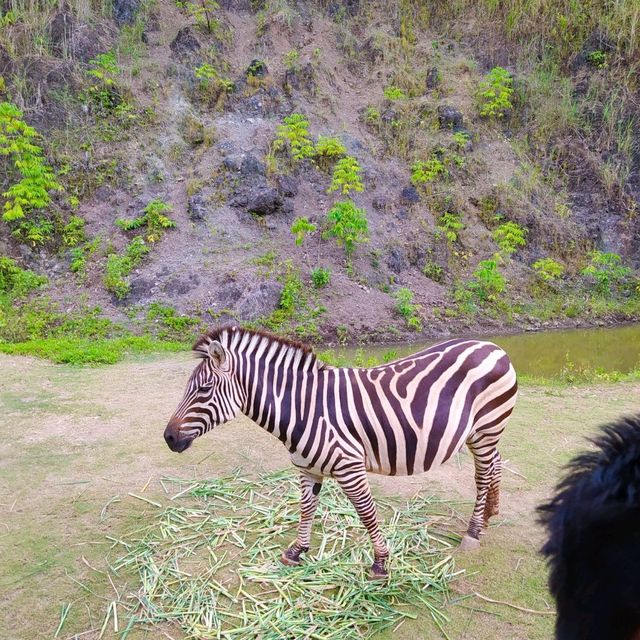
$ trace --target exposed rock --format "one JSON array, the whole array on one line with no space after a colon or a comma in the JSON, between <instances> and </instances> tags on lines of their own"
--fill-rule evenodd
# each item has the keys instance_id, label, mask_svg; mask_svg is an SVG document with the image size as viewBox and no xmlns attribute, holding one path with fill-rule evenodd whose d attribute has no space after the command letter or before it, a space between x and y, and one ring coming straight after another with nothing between
<instances>
[{"instance_id":1,"label":"exposed rock","mask_svg":"<svg viewBox=\"0 0 640 640\"><path fill-rule=\"evenodd\" d=\"M390 207L391 201L385 196L376 196L372 201L372 205L374 209L379 210L385 210Z\"/></svg>"},{"instance_id":2,"label":"exposed rock","mask_svg":"<svg viewBox=\"0 0 640 640\"><path fill-rule=\"evenodd\" d=\"M245 73L248 76L258 77L262 78L268 75L268 68L265 62L259 59L253 59L249 65Z\"/></svg>"},{"instance_id":3,"label":"exposed rock","mask_svg":"<svg viewBox=\"0 0 640 640\"><path fill-rule=\"evenodd\" d=\"M416 188L411 185L407 185L401 190L400 197L400 203L405 206L410 206L416 204L420 202L420 196Z\"/></svg>"},{"instance_id":4,"label":"exposed rock","mask_svg":"<svg viewBox=\"0 0 640 640\"><path fill-rule=\"evenodd\" d=\"M199 285L200 281L196 273L189 273L188 275L175 277L168 280L164 287L165 292L171 295L184 295L188 293L193 289Z\"/></svg>"},{"instance_id":5,"label":"exposed rock","mask_svg":"<svg viewBox=\"0 0 640 640\"><path fill-rule=\"evenodd\" d=\"M241 175L245 176L260 175L265 175L265 171L266 171L264 163L260 162L255 156L251 154L247 154L243 159L241 163L240 170Z\"/></svg>"},{"instance_id":6,"label":"exposed rock","mask_svg":"<svg viewBox=\"0 0 640 640\"><path fill-rule=\"evenodd\" d=\"M282 285L272 280L249 283L242 291L240 298L234 306L234 309L240 320L247 321L255 320L260 317L268 315L273 311L278 308L282 290Z\"/></svg>"},{"instance_id":7,"label":"exposed rock","mask_svg":"<svg viewBox=\"0 0 640 640\"><path fill-rule=\"evenodd\" d=\"M127 304L134 304L149 298L158 292L158 288L153 280L141 277L130 280L130 288L127 297Z\"/></svg>"},{"instance_id":8,"label":"exposed rock","mask_svg":"<svg viewBox=\"0 0 640 640\"><path fill-rule=\"evenodd\" d=\"M282 175L277 177L277 184L278 190L284 197L291 198L296 196L298 192L298 183L296 179L292 176Z\"/></svg>"},{"instance_id":9,"label":"exposed rock","mask_svg":"<svg viewBox=\"0 0 640 640\"><path fill-rule=\"evenodd\" d=\"M204 220L208 211L207 201L202 194L196 194L188 199L187 208L188 217L193 221L199 221Z\"/></svg>"},{"instance_id":10,"label":"exposed rock","mask_svg":"<svg viewBox=\"0 0 640 640\"><path fill-rule=\"evenodd\" d=\"M426 75L425 84L427 90L432 90L438 87L440 83L440 76L439 71L437 67L433 67L428 70Z\"/></svg>"},{"instance_id":11,"label":"exposed rock","mask_svg":"<svg viewBox=\"0 0 640 640\"><path fill-rule=\"evenodd\" d=\"M406 269L406 258L404 252L400 247L395 246L390 249L386 259L387 266L395 273L398 274Z\"/></svg>"},{"instance_id":12,"label":"exposed rock","mask_svg":"<svg viewBox=\"0 0 640 640\"><path fill-rule=\"evenodd\" d=\"M140 0L113 0L112 7L112 16L117 25L121 27L126 24L132 24L135 22L140 6Z\"/></svg>"},{"instance_id":13,"label":"exposed rock","mask_svg":"<svg viewBox=\"0 0 640 640\"><path fill-rule=\"evenodd\" d=\"M411 243L408 248L407 253L407 257L408 261L411 266L417 266L422 267L426 261L427 252L423 243L419 242L420 243Z\"/></svg>"},{"instance_id":14,"label":"exposed rock","mask_svg":"<svg viewBox=\"0 0 640 640\"><path fill-rule=\"evenodd\" d=\"M291 68L286 70L284 80L283 87L286 93L290 96L293 90L299 91L301 89L314 96L316 92L315 73L312 63L308 62L304 66Z\"/></svg>"},{"instance_id":15,"label":"exposed rock","mask_svg":"<svg viewBox=\"0 0 640 640\"><path fill-rule=\"evenodd\" d=\"M182 60L186 59L187 60L193 57L195 53L201 49L201 46L191 27L187 26L180 29L174 39L170 44L170 48L174 56L178 59Z\"/></svg>"},{"instance_id":16,"label":"exposed rock","mask_svg":"<svg viewBox=\"0 0 640 640\"><path fill-rule=\"evenodd\" d=\"M283 200L278 190L269 184L264 177L259 179L243 182L240 187L236 190L234 196L230 202L231 206L243 209L250 213L262 215L270 215L276 213L283 205Z\"/></svg>"},{"instance_id":17,"label":"exposed rock","mask_svg":"<svg viewBox=\"0 0 640 640\"><path fill-rule=\"evenodd\" d=\"M447 105L440 105L437 110L439 121L440 129L451 129L455 131L460 131L463 127L463 116L461 112L453 106Z\"/></svg>"}]
</instances>

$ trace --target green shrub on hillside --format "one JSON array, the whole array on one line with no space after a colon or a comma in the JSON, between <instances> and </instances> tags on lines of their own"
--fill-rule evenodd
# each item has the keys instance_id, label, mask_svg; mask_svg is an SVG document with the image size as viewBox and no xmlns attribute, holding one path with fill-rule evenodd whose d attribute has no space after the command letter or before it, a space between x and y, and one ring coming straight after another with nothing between
<instances>
[{"instance_id":1,"label":"green shrub on hillside","mask_svg":"<svg viewBox=\"0 0 640 640\"><path fill-rule=\"evenodd\" d=\"M397 290L394 295L396 302L395 308L396 312L404 318L408 328L417 331L422 331L422 321L419 315L421 306L413 302L414 295L410 289L404 287Z\"/></svg>"},{"instance_id":2,"label":"green shrub on hillside","mask_svg":"<svg viewBox=\"0 0 640 640\"><path fill-rule=\"evenodd\" d=\"M492 69L480 85L478 95L481 116L488 117L503 118L513 107L511 100L513 93L513 79L510 73L503 68L498 66Z\"/></svg>"},{"instance_id":3,"label":"green shrub on hillside","mask_svg":"<svg viewBox=\"0 0 640 640\"><path fill-rule=\"evenodd\" d=\"M532 267L538 276L543 282L548 283L555 281L561 276L564 271L564 267L560 263L549 257L545 257L533 262Z\"/></svg>"},{"instance_id":4,"label":"green shrub on hillside","mask_svg":"<svg viewBox=\"0 0 640 640\"><path fill-rule=\"evenodd\" d=\"M113 253L108 256L104 278L104 282L106 289L112 293L119 299L123 299L128 295L130 288L130 284L126 278L150 250L142 238L138 236L132 240L121 254Z\"/></svg>"},{"instance_id":5,"label":"green shrub on hillside","mask_svg":"<svg viewBox=\"0 0 640 640\"><path fill-rule=\"evenodd\" d=\"M389 100L402 100L407 98L406 94L403 90L398 87L393 85L388 85L390 86L385 87L383 91L385 97Z\"/></svg>"},{"instance_id":6,"label":"green shrub on hillside","mask_svg":"<svg viewBox=\"0 0 640 640\"><path fill-rule=\"evenodd\" d=\"M331 184L327 192L339 191L341 194L346 195L352 191L361 192L365 189L360 176L362 169L356 158L350 156L346 156L338 161L334 168Z\"/></svg>"},{"instance_id":7,"label":"green shrub on hillside","mask_svg":"<svg viewBox=\"0 0 640 640\"><path fill-rule=\"evenodd\" d=\"M416 186L424 185L440 178L448 178L449 172L442 160L434 154L432 157L425 161L416 161L411 168L411 182Z\"/></svg>"},{"instance_id":8,"label":"green shrub on hillside","mask_svg":"<svg viewBox=\"0 0 640 640\"><path fill-rule=\"evenodd\" d=\"M457 241L459 236L459 232L464 229L464 225L461 220L460 214L448 211L445 211L438 219L436 228L439 233L443 233L448 241L452 243Z\"/></svg>"},{"instance_id":9,"label":"green shrub on hillside","mask_svg":"<svg viewBox=\"0 0 640 640\"><path fill-rule=\"evenodd\" d=\"M203 101L216 108L223 106L228 94L232 93L235 87L234 83L220 74L217 69L210 64L204 63L195 70L195 76L199 81L198 88L200 97Z\"/></svg>"},{"instance_id":10,"label":"green shrub on hillside","mask_svg":"<svg viewBox=\"0 0 640 640\"><path fill-rule=\"evenodd\" d=\"M595 281L597 292L603 295L610 295L613 287L621 285L626 278L630 275L631 270L622 264L621 258L618 254L612 253L608 253L597 250L589 254L590 263L581 271L582 275L590 277Z\"/></svg>"},{"instance_id":11,"label":"green shrub on hillside","mask_svg":"<svg viewBox=\"0 0 640 640\"><path fill-rule=\"evenodd\" d=\"M297 217L294 221L290 229L291 233L295 235L295 243L298 247L303 244L307 235L316 231L317 229L317 225L309 221L307 217Z\"/></svg>"},{"instance_id":12,"label":"green shrub on hillside","mask_svg":"<svg viewBox=\"0 0 640 640\"><path fill-rule=\"evenodd\" d=\"M472 275L472 279L467 285L469 289L481 303L493 301L504 291L506 285L506 281L499 268L498 261L495 257L487 260L480 261L477 266Z\"/></svg>"},{"instance_id":13,"label":"green shrub on hillside","mask_svg":"<svg viewBox=\"0 0 640 640\"><path fill-rule=\"evenodd\" d=\"M285 117L283 124L277 126L277 136L272 148L274 152L281 152L288 150L292 159L297 162L314 156L315 150L308 130L309 122L302 114L294 113L289 116Z\"/></svg>"},{"instance_id":14,"label":"green shrub on hillside","mask_svg":"<svg viewBox=\"0 0 640 640\"><path fill-rule=\"evenodd\" d=\"M123 219L119 219L115 222L120 228L127 231L146 227L146 241L153 243L159 241L162 237L166 229L173 228L177 226L175 221L174 221L164 214L172 210L172 206L159 199L154 199L149 202L143 211L143 215L131 220Z\"/></svg>"},{"instance_id":15,"label":"green shrub on hillside","mask_svg":"<svg viewBox=\"0 0 640 640\"><path fill-rule=\"evenodd\" d=\"M365 210L357 207L351 200L337 202L329 211L327 215L328 227L324 234L324 237L334 237L339 245L344 246L348 259L352 254L356 244L364 242L368 239L368 223Z\"/></svg>"},{"instance_id":16,"label":"green shrub on hillside","mask_svg":"<svg viewBox=\"0 0 640 640\"><path fill-rule=\"evenodd\" d=\"M331 164L331 163L345 155L347 151L345 146L339 138L333 137L319 136L317 141L315 144L315 158L322 169L328 170Z\"/></svg>"},{"instance_id":17,"label":"green shrub on hillside","mask_svg":"<svg viewBox=\"0 0 640 640\"><path fill-rule=\"evenodd\" d=\"M502 224L495 229L493 233L493 239L498 245L503 256L509 256L516 252L520 248L526 245L525 237L527 230L515 222L509 221Z\"/></svg>"},{"instance_id":18,"label":"green shrub on hillside","mask_svg":"<svg viewBox=\"0 0 640 640\"><path fill-rule=\"evenodd\" d=\"M330 283L331 273L329 269L323 267L319 267L311 270L311 279L314 285L314 287L318 289L326 287Z\"/></svg>"},{"instance_id":19,"label":"green shrub on hillside","mask_svg":"<svg viewBox=\"0 0 640 640\"><path fill-rule=\"evenodd\" d=\"M39 275L29 270L22 269L14 260L6 256L0 256L0 295L5 295L11 298L20 297L42 286L47 283L47 278Z\"/></svg>"},{"instance_id":20,"label":"green shrub on hillside","mask_svg":"<svg viewBox=\"0 0 640 640\"><path fill-rule=\"evenodd\" d=\"M26 219L28 215L49 205L51 200L49 192L62 190L53 171L43 156L43 150L39 143L41 135L24 121L22 112L14 104L7 102L0 102L0 156L7 157L18 180L9 186L7 190L2 194L5 200L4 205L3 219L8 222L21 222L23 226L17 227L14 233L20 237L28 240L33 244L41 244L49 239L53 230L53 224L45 218L33 217Z\"/></svg>"}]
</instances>

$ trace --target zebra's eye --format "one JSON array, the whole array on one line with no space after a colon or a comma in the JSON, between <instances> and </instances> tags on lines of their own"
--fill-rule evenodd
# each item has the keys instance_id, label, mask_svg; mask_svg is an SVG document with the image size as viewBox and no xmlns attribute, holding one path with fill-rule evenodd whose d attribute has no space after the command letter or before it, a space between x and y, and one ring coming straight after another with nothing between
<instances>
[{"instance_id":1,"label":"zebra's eye","mask_svg":"<svg viewBox=\"0 0 640 640\"><path fill-rule=\"evenodd\" d=\"M205 393L211 390L212 386L211 384L202 384L204 385L200 385L197 389L197 391L201 393Z\"/></svg>"}]
</instances>

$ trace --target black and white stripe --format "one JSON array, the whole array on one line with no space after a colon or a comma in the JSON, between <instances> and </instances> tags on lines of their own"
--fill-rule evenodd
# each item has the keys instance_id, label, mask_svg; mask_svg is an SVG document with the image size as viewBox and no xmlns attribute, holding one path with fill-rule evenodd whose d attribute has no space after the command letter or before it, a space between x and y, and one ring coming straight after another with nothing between
<instances>
[{"instance_id":1,"label":"black and white stripe","mask_svg":"<svg viewBox=\"0 0 640 640\"><path fill-rule=\"evenodd\" d=\"M496 446L515 404L517 393L516 374L505 352L492 343L476 340L451 340L385 365L367 369L330 367L320 362L308 347L259 332L227 327L205 334L194 346L194 351L202 359L191 376L183 399L166 429L165 438L172 450L183 451L195 438L242 412L281 440L290 451L292 462L301 471L302 509L297 541L283 554L283 561L296 564L309 545L312 519L323 477L334 477L351 500L371 536L375 552L374 575L384 575L388 549L380 533L366 474L409 475L424 472L445 462L466 443L475 458L477 499L465 539L468 544L478 540L490 516L497 513L502 462Z\"/></svg>"}]
</instances>

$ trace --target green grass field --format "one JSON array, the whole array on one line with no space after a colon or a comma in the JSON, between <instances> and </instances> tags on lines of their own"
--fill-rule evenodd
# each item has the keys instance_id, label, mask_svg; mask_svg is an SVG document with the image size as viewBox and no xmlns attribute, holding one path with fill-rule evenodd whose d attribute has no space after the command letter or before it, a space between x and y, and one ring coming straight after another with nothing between
<instances>
[{"instance_id":1,"label":"green grass field","mask_svg":"<svg viewBox=\"0 0 640 640\"><path fill-rule=\"evenodd\" d=\"M169 505L159 480L165 476L193 479L216 478L239 466L248 477L289 467L287 452L280 443L244 418L224 426L195 443L190 450L179 456L170 452L162 439L163 429L177 402L193 362L188 353L139 357L107 367L81 368L14 356L0 356L3 454L0 461L0 594L5 603L0 614L0 625L6 637L17 640L53 637L68 604L59 638L99 638L109 604L139 587L130 573L108 576L106 560L111 542L149 524L157 514L159 508L141 498ZM635 410L640 384L634 381L576 387L524 384L514 416L503 438L501 450L507 462L502 495L502 513L494 519L478 554L456 555L456 565L467 573L452 584L452 596L444 611L449 620L444 627L449 638L547 640L552 635L553 615L530 613L485 599L504 601L522 608L548 613L553 607L546 588L546 567L537 552L542 535L535 523L534 509L551 491L561 467L601 423ZM427 475L404 478L371 477L377 496L433 495L457 502L442 526L458 534L464 530L474 492L470 455L463 453L443 467ZM379 634L380 638L442 638L426 610L413 606L414 619L404 621L396 631ZM178 629L167 624L160 630L133 629L127 638L183 637ZM120 618L117 635L111 619L101 637L120 638L127 619ZM294 538L294 526L285 538Z\"/></svg>"}]
</instances>

